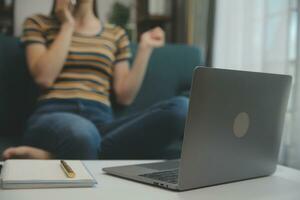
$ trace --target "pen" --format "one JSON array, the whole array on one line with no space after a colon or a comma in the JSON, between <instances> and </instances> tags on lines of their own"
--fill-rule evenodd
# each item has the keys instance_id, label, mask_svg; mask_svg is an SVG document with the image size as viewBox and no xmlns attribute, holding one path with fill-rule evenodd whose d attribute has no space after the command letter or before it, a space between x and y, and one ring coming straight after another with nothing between
<instances>
[{"instance_id":1,"label":"pen","mask_svg":"<svg viewBox=\"0 0 300 200\"><path fill-rule=\"evenodd\" d=\"M61 160L61 162L60 160L61 166L63 170L67 176L67 177L71 178L74 178L76 174L75 173L72 169L65 161Z\"/></svg>"}]
</instances>

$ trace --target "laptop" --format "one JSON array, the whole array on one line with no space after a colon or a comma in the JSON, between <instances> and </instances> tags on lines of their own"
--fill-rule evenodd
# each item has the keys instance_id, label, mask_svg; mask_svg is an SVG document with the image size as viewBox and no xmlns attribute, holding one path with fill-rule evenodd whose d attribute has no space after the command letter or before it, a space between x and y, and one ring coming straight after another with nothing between
<instances>
[{"instance_id":1,"label":"laptop","mask_svg":"<svg viewBox=\"0 0 300 200\"><path fill-rule=\"evenodd\" d=\"M186 122L182 147L181 159L154 163L103 168L105 172L115 176L177 191L181 191L266 176L271 175L276 169L281 138L291 85L291 76L283 75L241 71L214 68L198 67L194 69L189 106L189 110Z\"/></svg>"}]
</instances>

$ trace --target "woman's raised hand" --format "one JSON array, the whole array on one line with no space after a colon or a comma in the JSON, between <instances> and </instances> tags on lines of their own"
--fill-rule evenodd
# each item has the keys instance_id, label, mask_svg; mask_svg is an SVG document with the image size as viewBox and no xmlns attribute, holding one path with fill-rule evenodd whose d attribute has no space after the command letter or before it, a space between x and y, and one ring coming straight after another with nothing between
<instances>
[{"instance_id":1,"label":"woman's raised hand","mask_svg":"<svg viewBox=\"0 0 300 200\"><path fill-rule=\"evenodd\" d=\"M144 47L153 48L158 48L164 46L165 42L165 33L160 27L156 27L156 28L150 30L142 34L140 44L141 45Z\"/></svg>"},{"instance_id":2,"label":"woman's raised hand","mask_svg":"<svg viewBox=\"0 0 300 200\"><path fill-rule=\"evenodd\" d=\"M75 21L73 16L72 15L72 5L70 0L57 0L56 3L55 13L58 18L62 24L66 24L71 26L74 27L75 25Z\"/></svg>"}]
</instances>

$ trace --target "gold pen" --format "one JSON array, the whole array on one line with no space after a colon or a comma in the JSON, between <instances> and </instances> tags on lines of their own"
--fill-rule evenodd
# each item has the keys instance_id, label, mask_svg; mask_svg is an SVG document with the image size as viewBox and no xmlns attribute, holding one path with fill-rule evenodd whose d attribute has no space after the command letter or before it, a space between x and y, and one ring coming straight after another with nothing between
<instances>
[{"instance_id":1,"label":"gold pen","mask_svg":"<svg viewBox=\"0 0 300 200\"><path fill-rule=\"evenodd\" d=\"M61 160L60 163L61 161L61 166L63 170L67 176L67 177L72 178L74 178L76 175L74 171L72 169L65 161Z\"/></svg>"}]
</instances>

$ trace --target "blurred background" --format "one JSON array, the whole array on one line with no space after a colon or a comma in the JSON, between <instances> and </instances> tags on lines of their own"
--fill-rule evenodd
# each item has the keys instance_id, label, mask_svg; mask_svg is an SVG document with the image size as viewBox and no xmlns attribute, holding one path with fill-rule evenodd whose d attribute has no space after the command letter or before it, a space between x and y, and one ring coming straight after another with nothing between
<instances>
[{"instance_id":1,"label":"blurred background","mask_svg":"<svg viewBox=\"0 0 300 200\"><path fill-rule=\"evenodd\" d=\"M126 29L133 43L137 42L141 33L155 26L161 26L166 32L168 43L176 43L192 45L201 49L201 56L206 66L254 71L289 74L293 76L293 87L288 109L279 160L281 164L300 169L300 68L300 31L299 24L300 0L98 0L98 10L100 17L103 21L120 25ZM0 0L0 34L18 37L22 31L22 24L25 18L36 13L49 14L53 0Z\"/></svg>"}]
</instances>

